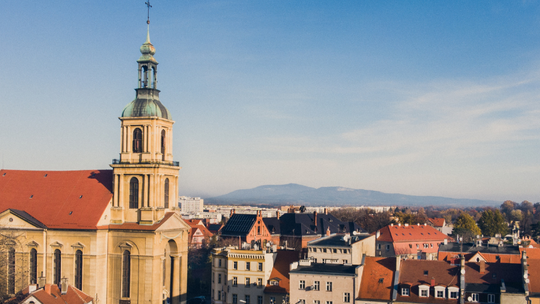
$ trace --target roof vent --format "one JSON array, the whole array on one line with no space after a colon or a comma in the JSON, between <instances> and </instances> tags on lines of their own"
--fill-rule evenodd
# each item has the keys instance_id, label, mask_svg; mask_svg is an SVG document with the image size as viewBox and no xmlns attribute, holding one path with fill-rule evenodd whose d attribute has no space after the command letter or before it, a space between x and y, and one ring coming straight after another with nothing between
<instances>
[{"instance_id":1,"label":"roof vent","mask_svg":"<svg viewBox=\"0 0 540 304\"><path fill-rule=\"evenodd\" d=\"M6 176L6 173L5 173L1 176Z\"/></svg>"},{"instance_id":2,"label":"roof vent","mask_svg":"<svg viewBox=\"0 0 540 304\"><path fill-rule=\"evenodd\" d=\"M81 199L83 196L84 195L80 195L79 199Z\"/></svg>"},{"instance_id":3,"label":"roof vent","mask_svg":"<svg viewBox=\"0 0 540 304\"><path fill-rule=\"evenodd\" d=\"M69 215L72 215L73 211L70 211Z\"/></svg>"},{"instance_id":4,"label":"roof vent","mask_svg":"<svg viewBox=\"0 0 540 304\"><path fill-rule=\"evenodd\" d=\"M33 195L31 195L30 198L31 200L33 197Z\"/></svg>"},{"instance_id":5,"label":"roof vent","mask_svg":"<svg viewBox=\"0 0 540 304\"><path fill-rule=\"evenodd\" d=\"M47 177L48 175L49 174L45 174L44 177Z\"/></svg>"},{"instance_id":6,"label":"roof vent","mask_svg":"<svg viewBox=\"0 0 540 304\"><path fill-rule=\"evenodd\" d=\"M382 284L384 282L384 278L379 278L379 281L378 279L379 284Z\"/></svg>"}]
</instances>

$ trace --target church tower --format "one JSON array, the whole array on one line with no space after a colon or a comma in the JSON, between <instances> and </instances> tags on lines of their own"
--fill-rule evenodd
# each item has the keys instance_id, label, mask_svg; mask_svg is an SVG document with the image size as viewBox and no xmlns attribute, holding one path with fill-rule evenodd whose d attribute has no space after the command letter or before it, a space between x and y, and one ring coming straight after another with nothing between
<instances>
[{"instance_id":1,"label":"church tower","mask_svg":"<svg viewBox=\"0 0 540 304\"><path fill-rule=\"evenodd\" d=\"M166 212L177 208L179 163L173 161L172 146L173 122L170 113L160 101L157 86L157 67L158 63L154 57L155 49L150 40L149 27L148 27L146 40L140 48L141 56L138 60L138 86L135 99L125 107L120 118L121 128L120 159L114 159L112 165L114 177L113 204L111 211L111 223L116 224L127 222L135 222L148 225L154 224L162 218Z\"/></svg>"}]
</instances>

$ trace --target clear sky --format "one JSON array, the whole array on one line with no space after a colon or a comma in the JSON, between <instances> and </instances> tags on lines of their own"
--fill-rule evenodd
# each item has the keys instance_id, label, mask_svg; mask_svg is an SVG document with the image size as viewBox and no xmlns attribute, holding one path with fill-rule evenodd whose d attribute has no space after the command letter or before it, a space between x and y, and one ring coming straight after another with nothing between
<instances>
[{"instance_id":1,"label":"clear sky","mask_svg":"<svg viewBox=\"0 0 540 304\"><path fill-rule=\"evenodd\" d=\"M213 196L266 184L297 183L312 187L337 186L405 194L539 202L540 194L540 1L197 1L152 1L150 35L157 52L160 97L174 119L174 156L181 164L180 195ZM0 8L0 37L2 44L0 72L0 152L3 169L48 170L105 169L119 154L121 110L135 97L139 48L146 36L146 8L143 0L31 1L2 1Z\"/></svg>"}]
</instances>

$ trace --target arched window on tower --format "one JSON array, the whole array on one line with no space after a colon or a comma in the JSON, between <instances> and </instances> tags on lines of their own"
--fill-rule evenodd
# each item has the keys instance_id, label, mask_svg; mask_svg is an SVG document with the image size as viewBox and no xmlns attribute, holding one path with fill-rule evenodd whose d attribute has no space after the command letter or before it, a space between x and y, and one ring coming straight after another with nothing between
<instances>
[{"instance_id":1,"label":"arched window on tower","mask_svg":"<svg viewBox=\"0 0 540 304\"><path fill-rule=\"evenodd\" d=\"M164 188L164 206L165 208L169 208L169 179L167 178L165 179Z\"/></svg>"},{"instance_id":2,"label":"arched window on tower","mask_svg":"<svg viewBox=\"0 0 540 304\"><path fill-rule=\"evenodd\" d=\"M37 250L34 248L33 247L30 251L30 278L31 284L36 284L37 282Z\"/></svg>"},{"instance_id":3,"label":"arched window on tower","mask_svg":"<svg viewBox=\"0 0 540 304\"><path fill-rule=\"evenodd\" d=\"M54 252L54 278L53 282L57 285L61 283L61 251L58 249L57 248Z\"/></svg>"},{"instance_id":4,"label":"arched window on tower","mask_svg":"<svg viewBox=\"0 0 540 304\"><path fill-rule=\"evenodd\" d=\"M166 134L165 130L162 130L161 133L161 150L162 158L163 162L165 159L165 155L166 151L165 146L165 136Z\"/></svg>"},{"instance_id":5,"label":"arched window on tower","mask_svg":"<svg viewBox=\"0 0 540 304\"><path fill-rule=\"evenodd\" d=\"M8 254L8 294L15 294L15 250L14 248L10 248Z\"/></svg>"},{"instance_id":6,"label":"arched window on tower","mask_svg":"<svg viewBox=\"0 0 540 304\"><path fill-rule=\"evenodd\" d=\"M129 203L129 208L134 209L140 208L139 207L138 203L139 199L139 182L137 178L136 177L132 177L130 181Z\"/></svg>"},{"instance_id":7,"label":"arched window on tower","mask_svg":"<svg viewBox=\"0 0 540 304\"><path fill-rule=\"evenodd\" d=\"M130 296L130 252L126 249L123 254L122 269L122 297L125 298L129 298Z\"/></svg>"},{"instance_id":8,"label":"arched window on tower","mask_svg":"<svg viewBox=\"0 0 540 304\"><path fill-rule=\"evenodd\" d=\"M79 289L80 290L82 290L82 285L83 265L83 254L81 250L77 250L76 252L75 259L75 287Z\"/></svg>"},{"instance_id":9,"label":"arched window on tower","mask_svg":"<svg viewBox=\"0 0 540 304\"><path fill-rule=\"evenodd\" d=\"M135 153L139 153L143 152L142 149L142 131L140 128L136 128L133 132L133 152Z\"/></svg>"}]
</instances>

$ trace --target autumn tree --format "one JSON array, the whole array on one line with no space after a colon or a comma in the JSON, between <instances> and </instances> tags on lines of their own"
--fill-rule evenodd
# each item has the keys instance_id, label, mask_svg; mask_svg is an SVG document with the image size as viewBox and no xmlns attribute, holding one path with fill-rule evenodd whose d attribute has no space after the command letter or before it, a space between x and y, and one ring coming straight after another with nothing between
<instances>
[{"instance_id":1,"label":"autumn tree","mask_svg":"<svg viewBox=\"0 0 540 304\"><path fill-rule=\"evenodd\" d=\"M24 237L24 233L16 233L12 231L4 231L0 231L0 303L4 302L7 298L17 297L21 295L20 291L28 285L28 259L26 255L22 253L23 249L23 246L21 242Z\"/></svg>"},{"instance_id":2,"label":"autumn tree","mask_svg":"<svg viewBox=\"0 0 540 304\"><path fill-rule=\"evenodd\" d=\"M480 229L483 235L490 236L494 236L498 234L505 236L508 230L508 227L504 217L500 211L498 210L487 209L482 213L481 217L478 222L478 226Z\"/></svg>"},{"instance_id":3,"label":"autumn tree","mask_svg":"<svg viewBox=\"0 0 540 304\"><path fill-rule=\"evenodd\" d=\"M474 219L471 215L466 212L462 212L456 220L454 224L453 235L457 235L462 236L465 242L471 241L475 236L481 234L481 230L477 225Z\"/></svg>"}]
</instances>

